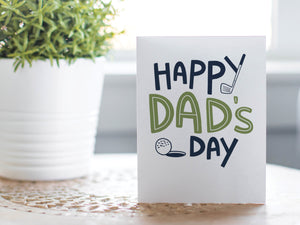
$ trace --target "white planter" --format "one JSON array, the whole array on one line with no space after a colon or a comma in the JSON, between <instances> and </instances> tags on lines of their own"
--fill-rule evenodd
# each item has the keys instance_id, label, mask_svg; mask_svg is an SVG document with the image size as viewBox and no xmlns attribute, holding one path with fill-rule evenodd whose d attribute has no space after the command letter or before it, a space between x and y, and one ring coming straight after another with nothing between
<instances>
[{"instance_id":1,"label":"white planter","mask_svg":"<svg viewBox=\"0 0 300 225\"><path fill-rule=\"evenodd\" d=\"M98 58L95 64L92 60L80 59L70 66L65 61L61 60L59 69L55 64L51 67L49 61L42 61L34 62L31 68L27 65L23 68L19 68L17 72L13 72L13 59L0 59L0 176L22 180L56 180L80 177L88 174L91 160L93 154L98 121L98 115L103 83L102 58Z\"/></svg>"}]
</instances>

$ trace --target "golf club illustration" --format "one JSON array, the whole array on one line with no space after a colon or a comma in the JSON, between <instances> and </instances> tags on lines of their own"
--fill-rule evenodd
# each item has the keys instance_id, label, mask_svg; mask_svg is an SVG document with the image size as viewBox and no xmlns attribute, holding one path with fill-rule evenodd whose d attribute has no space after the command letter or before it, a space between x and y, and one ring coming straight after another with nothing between
<instances>
[{"instance_id":1,"label":"golf club illustration","mask_svg":"<svg viewBox=\"0 0 300 225\"><path fill-rule=\"evenodd\" d=\"M172 143L166 138L160 138L156 141L155 146L156 152L161 155L163 155L171 157L181 157L186 155L186 153L182 151L180 151L172 150Z\"/></svg>"},{"instance_id":2,"label":"golf club illustration","mask_svg":"<svg viewBox=\"0 0 300 225\"><path fill-rule=\"evenodd\" d=\"M246 55L244 54L243 54L238 66L238 68L237 69L226 55L225 59L229 64L235 71L236 73L234 77L234 79L232 85L227 84L225 83L221 83L220 88L221 93L224 94L230 94L232 93L236 83L242 66Z\"/></svg>"}]
</instances>

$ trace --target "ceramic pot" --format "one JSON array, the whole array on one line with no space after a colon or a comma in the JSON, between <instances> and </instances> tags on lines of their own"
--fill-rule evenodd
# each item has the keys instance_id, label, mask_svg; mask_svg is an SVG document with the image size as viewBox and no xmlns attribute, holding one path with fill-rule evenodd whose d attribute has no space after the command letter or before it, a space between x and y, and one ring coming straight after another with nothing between
<instances>
[{"instance_id":1,"label":"ceramic pot","mask_svg":"<svg viewBox=\"0 0 300 225\"><path fill-rule=\"evenodd\" d=\"M13 72L13 59L0 59L0 176L12 179L25 180L54 180L69 179L88 175L93 154L98 121L98 116L103 84L103 58L98 58L95 63L88 59L80 59L70 65L62 59L59 67L55 64L51 66L49 60L33 62L32 68L27 65Z\"/></svg>"}]
</instances>

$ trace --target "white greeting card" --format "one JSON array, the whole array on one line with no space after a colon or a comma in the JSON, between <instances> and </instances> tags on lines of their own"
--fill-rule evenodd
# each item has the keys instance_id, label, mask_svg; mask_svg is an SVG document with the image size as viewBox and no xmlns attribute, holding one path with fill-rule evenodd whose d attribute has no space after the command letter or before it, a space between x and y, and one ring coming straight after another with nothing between
<instances>
[{"instance_id":1,"label":"white greeting card","mask_svg":"<svg viewBox=\"0 0 300 225\"><path fill-rule=\"evenodd\" d=\"M203 203L265 203L266 127L266 87L265 64L265 37L137 37L137 133L138 167L138 202Z\"/></svg>"}]
</instances>

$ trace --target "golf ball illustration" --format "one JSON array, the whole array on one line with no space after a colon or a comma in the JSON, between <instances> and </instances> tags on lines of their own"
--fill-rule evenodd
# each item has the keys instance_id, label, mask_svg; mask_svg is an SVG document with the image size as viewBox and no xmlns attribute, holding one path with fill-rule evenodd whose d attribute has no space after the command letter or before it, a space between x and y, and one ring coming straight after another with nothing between
<instances>
[{"instance_id":1,"label":"golf ball illustration","mask_svg":"<svg viewBox=\"0 0 300 225\"><path fill-rule=\"evenodd\" d=\"M168 153L172 150L172 143L166 138L161 138L157 140L155 144L155 148L158 153L162 155L166 155Z\"/></svg>"}]
</instances>

